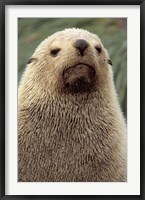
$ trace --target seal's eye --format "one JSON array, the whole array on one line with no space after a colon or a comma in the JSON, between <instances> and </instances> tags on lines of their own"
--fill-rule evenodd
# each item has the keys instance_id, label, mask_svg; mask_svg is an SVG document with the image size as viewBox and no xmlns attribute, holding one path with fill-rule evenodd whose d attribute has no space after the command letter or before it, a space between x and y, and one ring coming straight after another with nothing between
<instances>
[{"instance_id":1,"label":"seal's eye","mask_svg":"<svg viewBox=\"0 0 145 200\"><path fill-rule=\"evenodd\" d=\"M59 48L55 48L57 49L52 49L50 52L51 56L56 57L61 49Z\"/></svg>"},{"instance_id":2,"label":"seal's eye","mask_svg":"<svg viewBox=\"0 0 145 200\"><path fill-rule=\"evenodd\" d=\"M36 58L30 58L27 63L28 64L29 64L36 60Z\"/></svg>"},{"instance_id":3,"label":"seal's eye","mask_svg":"<svg viewBox=\"0 0 145 200\"><path fill-rule=\"evenodd\" d=\"M97 45L95 48L99 54L101 53L102 49L100 45Z\"/></svg>"}]
</instances>

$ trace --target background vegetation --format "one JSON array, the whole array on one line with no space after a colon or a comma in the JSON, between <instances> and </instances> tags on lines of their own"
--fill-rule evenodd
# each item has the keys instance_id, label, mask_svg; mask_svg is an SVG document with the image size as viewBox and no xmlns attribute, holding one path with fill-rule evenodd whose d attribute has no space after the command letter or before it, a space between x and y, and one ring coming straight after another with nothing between
<instances>
[{"instance_id":1,"label":"background vegetation","mask_svg":"<svg viewBox=\"0 0 145 200\"><path fill-rule=\"evenodd\" d=\"M18 83L24 70L27 62L33 53L38 44L42 41L47 37L57 31L64 30L62 29L74 27L82 28L95 33L100 37L105 47L108 51L113 64L114 77L115 83L122 109L126 118L127 114L127 22L126 18L19 18L18 23Z\"/></svg>"}]
</instances>

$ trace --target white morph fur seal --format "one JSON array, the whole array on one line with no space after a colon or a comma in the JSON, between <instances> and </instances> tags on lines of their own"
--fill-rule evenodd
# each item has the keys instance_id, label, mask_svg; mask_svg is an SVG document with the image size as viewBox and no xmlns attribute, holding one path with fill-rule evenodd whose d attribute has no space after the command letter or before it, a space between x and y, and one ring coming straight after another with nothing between
<instances>
[{"instance_id":1,"label":"white morph fur seal","mask_svg":"<svg viewBox=\"0 0 145 200\"><path fill-rule=\"evenodd\" d=\"M126 147L126 124L118 102L118 98L115 89L110 58L97 35L91 33L85 30L73 28L61 31L54 34L43 41L38 47L29 61L21 81L18 92L18 159L18 181L37 182L118 182L126 181L126 156L127 152Z\"/></svg>"}]
</instances>

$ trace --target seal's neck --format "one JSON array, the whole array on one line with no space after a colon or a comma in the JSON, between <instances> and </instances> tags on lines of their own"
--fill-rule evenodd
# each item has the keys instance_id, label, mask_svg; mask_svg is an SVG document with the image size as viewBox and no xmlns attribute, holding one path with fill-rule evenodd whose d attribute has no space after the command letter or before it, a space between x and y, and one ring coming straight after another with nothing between
<instances>
[{"instance_id":1,"label":"seal's neck","mask_svg":"<svg viewBox=\"0 0 145 200\"><path fill-rule=\"evenodd\" d=\"M118 102L114 103L114 101L117 101L111 96L115 96L108 93L110 92L106 91L96 91L91 93L77 94L73 95L67 94L59 94L54 96L50 96L50 97L47 101L45 107L46 105L47 109L54 113L55 116L58 111L58 116L60 111L61 112L67 115L76 115L76 113L82 115L80 114L85 113L90 116L91 115L105 115L103 114L107 112L107 110L116 110L118 109L114 108L114 105L118 105Z\"/></svg>"}]
</instances>

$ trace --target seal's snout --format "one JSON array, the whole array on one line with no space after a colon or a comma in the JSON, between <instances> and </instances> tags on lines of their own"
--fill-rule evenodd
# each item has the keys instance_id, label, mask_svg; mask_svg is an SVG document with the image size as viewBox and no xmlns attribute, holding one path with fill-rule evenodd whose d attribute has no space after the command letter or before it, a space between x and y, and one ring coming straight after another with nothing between
<instances>
[{"instance_id":1,"label":"seal's snout","mask_svg":"<svg viewBox=\"0 0 145 200\"><path fill-rule=\"evenodd\" d=\"M96 75L94 67L81 63L78 64L70 67L64 70L62 76L63 84L65 91L73 93L83 92L87 92L93 89L94 87Z\"/></svg>"},{"instance_id":2,"label":"seal's snout","mask_svg":"<svg viewBox=\"0 0 145 200\"><path fill-rule=\"evenodd\" d=\"M89 45L89 44L86 40L82 39L78 39L77 41L76 39L75 45L76 49L78 49L81 56L83 56L85 51L85 49L87 49Z\"/></svg>"}]
</instances>

